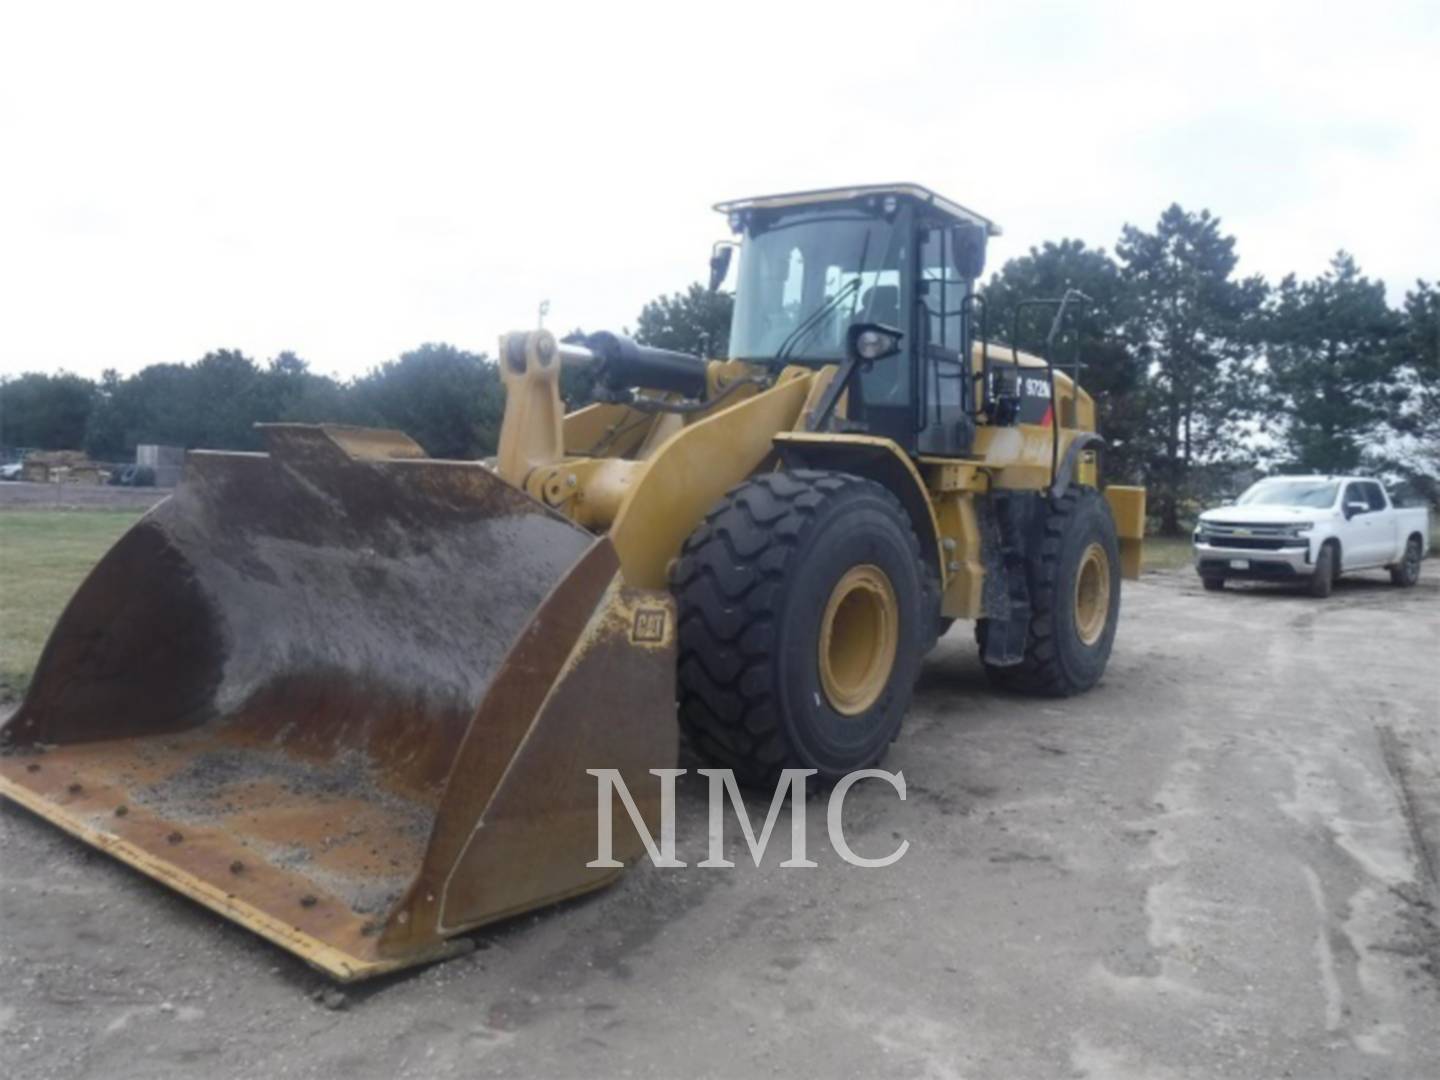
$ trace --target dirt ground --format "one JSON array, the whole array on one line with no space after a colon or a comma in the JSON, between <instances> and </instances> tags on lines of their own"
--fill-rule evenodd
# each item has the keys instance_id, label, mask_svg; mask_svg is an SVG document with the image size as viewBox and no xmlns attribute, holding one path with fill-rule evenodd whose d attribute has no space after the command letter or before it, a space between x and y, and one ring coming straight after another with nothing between
<instances>
[{"instance_id":1,"label":"dirt ground","mask_svg":"<svg viewBox=\"0 0 1440 1080\"><path fill-rule=\"evenodd\" d=\"M1067 1078L1440 1076L1440 887L1439 566L1431 561L1419 588L1398 591L1379 574L1342 582L1327 602L1257 587L1206 595L1190 572L1163 572L1126 587L1121 633L1106 681L1087 697L1057 703L1004 696L987 689L966 624L958 624L927 662L909 722L885 764L907 778L908 799L873 781L851 792L846 832L861 855L885 855L903 837L910 850L889 869L851 868L828 848L823 804L810 803L807 836L818 869L779 869L780 849L760 869L634 869L612 890L478 934L476 952L451 962L338 993L297 961L9 806L0 811L0 1072L9 1077L784 1076ZM692 864L705 856L704 787L693 776L682 782L679 856Z\"/></svg>"}]
</instances>

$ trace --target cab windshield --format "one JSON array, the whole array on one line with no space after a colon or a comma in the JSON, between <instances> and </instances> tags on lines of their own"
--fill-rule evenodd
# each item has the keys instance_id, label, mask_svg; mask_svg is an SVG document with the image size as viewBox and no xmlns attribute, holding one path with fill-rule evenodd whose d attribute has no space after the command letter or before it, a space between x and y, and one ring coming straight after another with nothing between
<instances>
[{"instance_id":1,"label":"cab windshield","mask_svg":"<svg viewBox=\"0 0 1440 1080\"><path fill-rule=\"evenodd\" d=\"M752 226L743 245L732 325L730 354L734 358L761 362L779 359L838 362L844 357L846 329L854 322L872 322L901 327L901 268L905 257L902 231L894 222L853 209L782 211Z\"/></svg>"},{"instance_id":2,"label":"cab windshield","mask_svg":"<svg viewBox=\"0 0 1440 1080\"><path fill-rule=\"evenodd\" d=\"M1263 480L1248 489L1237 499L1237 505L1274 505L1297 506L1324 509L1332 506L1336 498L1338 486L1335 482L1311 480Z\"/></svg>"}]
</instances>

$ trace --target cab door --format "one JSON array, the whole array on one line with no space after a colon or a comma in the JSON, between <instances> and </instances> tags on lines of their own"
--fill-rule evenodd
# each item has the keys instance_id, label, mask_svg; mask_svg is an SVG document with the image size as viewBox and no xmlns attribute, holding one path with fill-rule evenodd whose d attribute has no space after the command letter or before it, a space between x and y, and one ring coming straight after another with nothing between
<instances>
[{"instance_id":1,"label":"cab door","mask_svg":"<svg viewBox=\"0 0 1440 1080\"><path fill-rule=\"evenodd\" d=\"M970 322L965 316L971 284L960 264L956 230L948 224L921 221L918 228L916 294L912 324L918 346L915 355L917 373L916 446L920 453L955 457L969 452L973 441L973 418L968 399L973 390L969 356Z\"/></svg>"}]
</instances>

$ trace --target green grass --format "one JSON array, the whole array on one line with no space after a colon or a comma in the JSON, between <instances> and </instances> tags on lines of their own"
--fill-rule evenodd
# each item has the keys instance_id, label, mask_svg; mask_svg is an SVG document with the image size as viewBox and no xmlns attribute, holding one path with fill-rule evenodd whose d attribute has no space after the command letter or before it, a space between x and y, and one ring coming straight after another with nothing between
<instances>
[{"instance_id":1,"label":"green grass","mask_svg":"<svg viewBox=\"0 0 1440 1080\"><path fill-rule=\"evenodd\" d=\"M140 511L85 510L75 511L42 511L19 510L0 513L0 701L21 696L47 638L70 596L99 558L140 517Z\"/></svg>"},{"instance_id":2,"label":"green grass","mask_svg":"<svg viewBox=\"0 0 1440 1080\"><path fill-rule=\"evenodd\" d=\"M1146 536L1144 543L1143 565L1145 569L1173 569L1184 568L1190 564L1192 556L1192 543L1190 537L1160 537Z\"/></svg>"}]
</instances>

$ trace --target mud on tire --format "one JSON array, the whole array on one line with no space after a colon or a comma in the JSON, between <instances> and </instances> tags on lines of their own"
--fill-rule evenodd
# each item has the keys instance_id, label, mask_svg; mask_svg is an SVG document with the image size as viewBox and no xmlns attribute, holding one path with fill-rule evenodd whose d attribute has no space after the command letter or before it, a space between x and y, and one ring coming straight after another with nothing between
<instances>
[{"instance_id":1,"label":"mud on tire","mask_svg":"<svg viewBox=\"0 0 1440 1080\"><path fill-rule=\"evenodd\" d=\"M1047 503L1040 513L1025 568L1032 610L1023 661L1015 666L986 666L986 674L998 685L1014 691L1059 698L1088 690L1098 682L1106 667L1113 644L1120 608L1120 562L1116 527L1107 502L1094 488L1072 487L1063 495ZM1092 643L1083 642L1076 625L1076 578L1090 545L1099 545L1108 564L1108 606L1103 629ZM976 628L977 640L984 651L987 622L981 619Z\"/></svg>"},{"instance_id":2,"label":"mud on tire","mask_svg":"<svg viewBox=\"0 0 1440 1080\"><path fill-rule=\"evenodd\" d=\"M690 536L672 569L671 584L679 610L678 696L681 726L699 752L752 786L772 785L783 768L817 768L822 784L879 761L897 733L909 703L922 652L932 642L934 614L927 604L918 543L904 509L890 491L871 481L835 471L798 470L759 475L731 491ZM873 704L855 716L834 709L822 687L818 655L822 619L833 590L844 574L861 565L879 568L888 580L896 601L898 638L890 673Z\"/></svg>"}]
</instances>

